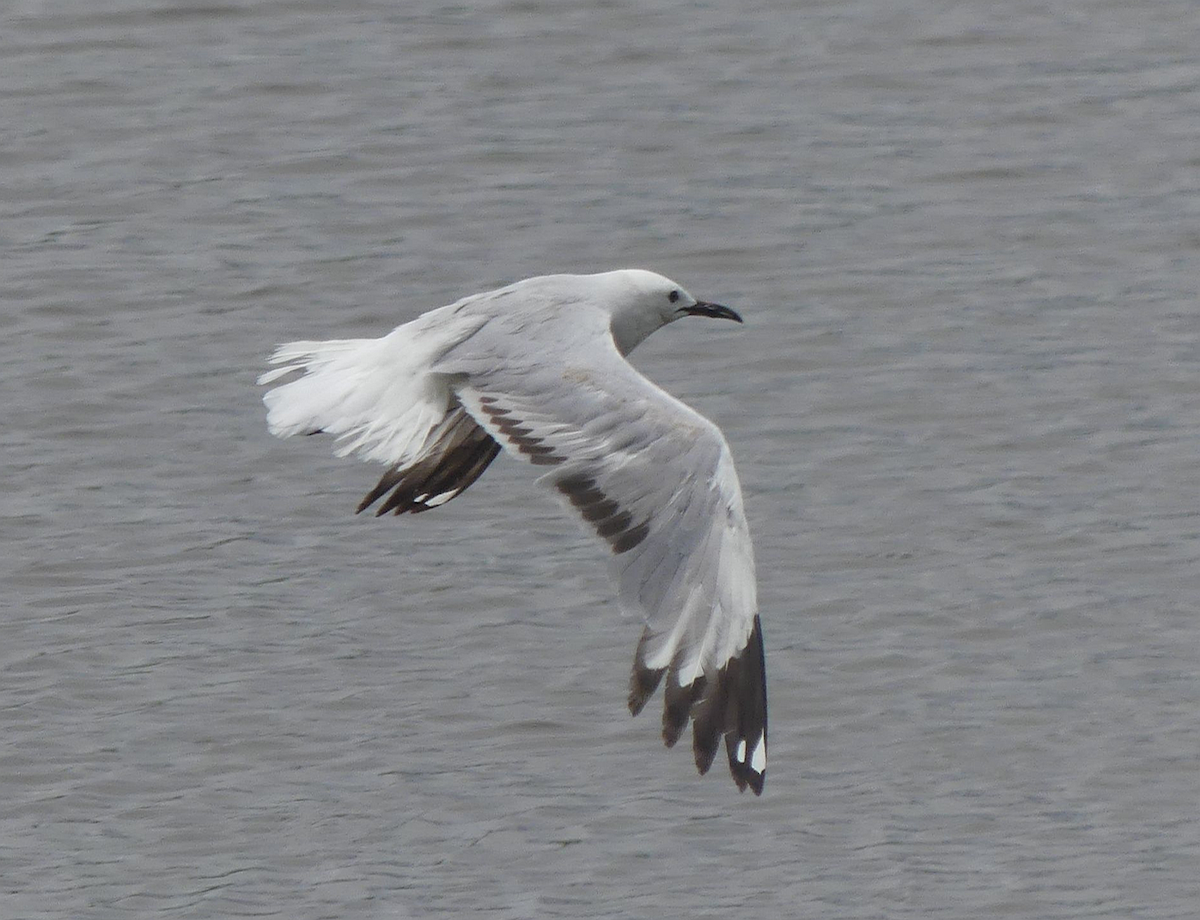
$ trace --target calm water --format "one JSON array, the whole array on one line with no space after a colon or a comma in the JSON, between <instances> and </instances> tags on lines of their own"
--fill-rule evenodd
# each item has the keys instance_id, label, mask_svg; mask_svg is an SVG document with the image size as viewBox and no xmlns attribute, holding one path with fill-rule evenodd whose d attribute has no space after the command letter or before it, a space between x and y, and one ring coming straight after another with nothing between
<instances>
[{"instance_id":1,"label":"calm water","mask_svg":"<svg viewBox=\"0 0 1200 920\"><path fill-rule=\"evenodd\" d=\"M488 2L15 2L0 15L0 352L4 614L0 618L0 918L443 917L1193 918L1200 910L1200 350L1200 21L1192 2L767 2L736 4ZM627 718L624 686L639 627L617 614L600 547L533 485L529 467L505 459L459 501L420 519L361 519L351 513L378 470L331 456L327 442L270 440L253 378L278 340L374 334L463 294L535 273L650 266L744 312L748 325L679 324L643 346L641 368L724 426L738 461L757 545L772 708L772 764L764 798L740 796L724 773L696 778L688 751L662 751L656 715Z\"/></svg>"}]
</instances>

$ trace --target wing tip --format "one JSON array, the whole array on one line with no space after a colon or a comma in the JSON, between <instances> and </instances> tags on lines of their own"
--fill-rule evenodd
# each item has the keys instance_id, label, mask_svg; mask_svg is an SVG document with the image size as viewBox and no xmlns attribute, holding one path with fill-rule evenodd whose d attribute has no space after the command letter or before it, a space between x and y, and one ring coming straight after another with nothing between
<instances>
[{"instance_id":1,"label":"wing tip","mask_svg":"<svg viewBox=\"0 0 1200 920\"><path fill-rule=\"evenodd\" d=\"M748 787L757 797L762 795L765 783L766 770L758 771L748 767L742 766L735 769L731 762L731 773L740 792L745 792Z\"/></svg>"},{"instance_id":2,"label":"wing tip","mask_svg":"<svg viewBox=\"0 0 1200 920\"><path fill-rule=\"evenodd\" d=\"M648 668L639 658L635 663L630 679L628 705L631 715L636 717L642 710L646 703L656 690L666 670L665 668L655 669Z\"/></svg>"},{"instance_id":3,"label":"wing tip","mask_svg":"<svg viewBox=\"0 0 1200 920\"><path fill-rule=\"evenodd\" d=\"M746 646L727 662L720 674L728 680L730 697L726 709L733 717L724 735L731 774L741 791L749 786L756 795L761 795L765 781L768 743L768 725L764 646L760 618L756 613Z\"/></svg>"},{"instance_id":4,"label":"wing tip","mask_svg":"<svg viewBox=\"0 0 1200 920\"><path fill-rule=\"evenodd\" d=\"M379 482L358 504L355 513L361 513L380 499L384 499L374 513L377 517L392 512L396 514L420 513L442 505L459 495L478 479L498 454L501 446L464 413L453 421L424 457L408 467L393 466L384 473Z\"/></svg>"},{"instance_id":5,"label":"wing tip","mask_svg":"<svg viewBox=\"0 0 1200 920\"><path fill-rule=\"evenodd\" d=\"M760 618L756 614L745 646L727 661L711 681L702 675L686 686L677 682L675 668L652 669L646 666L642 653L647 639L645 632L639 646L630 686L629 707L632 714L638 715L666 672L667 676L661 734L667 747L674 747L690 718L693 723L693 754L698 773L702 776L709 771L724 737L731 775L739 790L744 792L748 787L757 797L762 794L765 783L767 752L767 704L765 674L765 657Z\"/></svg>"},{"instance_id":6,"label":"wing tip","mask_svg":"<svg viewBox=\"0 0 1200 920\"><path fill-rule=\"evenodd\" d=\"M676 671L673 667L668 676L665 694L662 725L662 736L667 747L673 747L683 733L694 707L702 699L707 682L703 675L699 676L688 685L678 684Z\"/></svg>"}]
</instances>

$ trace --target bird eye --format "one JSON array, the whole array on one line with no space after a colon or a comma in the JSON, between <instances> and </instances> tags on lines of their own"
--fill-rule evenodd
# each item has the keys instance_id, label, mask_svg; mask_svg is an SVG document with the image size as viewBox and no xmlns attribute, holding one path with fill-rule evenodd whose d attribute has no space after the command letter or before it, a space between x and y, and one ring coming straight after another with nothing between
<instances>
[{"instance_id":1,"label":"bird eye","mask_svg":"<svg viewBox=\"0 0 1200 920\"><path fill-rule=\"evenodd\" d=\"M676 303L680 298L680 292L677 290L672 290L669 295L669 301L672 303Z\"/></svg>"}]
</instances>

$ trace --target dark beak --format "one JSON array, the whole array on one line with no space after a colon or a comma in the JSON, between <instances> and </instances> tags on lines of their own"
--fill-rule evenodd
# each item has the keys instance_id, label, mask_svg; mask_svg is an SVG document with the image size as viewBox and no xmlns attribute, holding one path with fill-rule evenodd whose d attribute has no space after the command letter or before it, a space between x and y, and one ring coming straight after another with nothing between
<instances>
[{"instance_id":1,"label":"dark beak","mask_svg":"<svg viewBox=\"0 0 1200 920\"><path fill-rule=\"evenodd\" d=\"M682 312L688 315L700 316L712 318L722 318L732 320L739 323L743 322L741 316L733 310L720 304L698 301L692 306L681 308Z\"/></svg>"}]
</instances>

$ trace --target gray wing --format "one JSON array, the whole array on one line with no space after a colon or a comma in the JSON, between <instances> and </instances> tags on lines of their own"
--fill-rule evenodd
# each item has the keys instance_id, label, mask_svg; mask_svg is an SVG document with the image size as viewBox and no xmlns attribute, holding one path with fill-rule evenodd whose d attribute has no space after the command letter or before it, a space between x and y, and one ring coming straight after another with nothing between
<instances>
[{"instance_id":1,"label":"gray wing","mask_svg":"<svg viewBox=\"0 0 1200 920\"><path fill-rule=\"evenodd\" d=\"M731 772L739 786L761 793L765 775L767 722L764 654L757 605L753 555L739 484L729 449L718 427L638 373L618 352L607 332L577 328L553 342L562 360L548 360L548 350L525 338L483 333L439 362L437 371L455 375L458 401L490 435L512 453L549 470L539 481L553 488L611 547L623 607L643 617L646 624L636 654L628 701L635 715L666 676L663 734L667 746L675 744L691 716L695 759L701 773L707 771L724 736Z\"/></svg>"}]
</instances>

